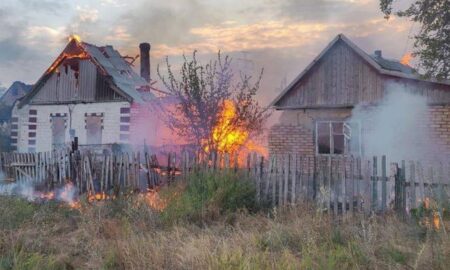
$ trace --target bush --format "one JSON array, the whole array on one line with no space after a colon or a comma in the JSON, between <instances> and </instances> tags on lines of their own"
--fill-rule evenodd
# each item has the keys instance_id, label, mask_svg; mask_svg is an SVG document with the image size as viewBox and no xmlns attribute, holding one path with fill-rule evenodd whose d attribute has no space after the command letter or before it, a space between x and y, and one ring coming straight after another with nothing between
<instances>
[{"instance_id":1,"label":"bush","mask_svg":"<svg viewBox=\"0 0 450 270\"><path fill-rule=\"evenodd\" d=\"M240 209L244 209L251 212L255 212L258 208L255 198L256 194L254 185L250 181L240 174L231 172L225 173L204 173L191 175L187 184L179 192L180 187L176 187L162 196L173 196L173 193L180 194L169 201L167 208L163 211L162 216L163 220L172 223L179 221L187 221L197 223L202 223L209 220L213 220L218 217L225 214L232 213Z\"/></svg>"}]
</instances>

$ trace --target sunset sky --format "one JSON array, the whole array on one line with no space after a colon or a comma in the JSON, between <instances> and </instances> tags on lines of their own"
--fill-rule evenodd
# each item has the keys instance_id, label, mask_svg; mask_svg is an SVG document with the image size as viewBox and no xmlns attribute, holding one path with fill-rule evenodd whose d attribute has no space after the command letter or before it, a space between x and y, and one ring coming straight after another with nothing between
<instances>
[{"instance_id":1,"label":"sunset sky","mask_svg":"<svg viewBox=\"0 0 450 270\"><path fill-rule=\"evenodd\" d=\"M218 50L231 55L239 68L256 73L259 69L265 68L260 98L266 104L319 53L336 34L343 33L364 50L370 53L376 49L383 49L383 56L399 59L406 52L411 50L413 41L407 38L419 27L404 19L392 18L386 21L379 9L379 0L187 0L183 1L167 0L100 0L96 1L82 0L2 0L0 4L0 85L7 86L17 80L34 84L64 47L70 34L79 34L84 41L98 45L112 45L124 55L138 55L138 43L145 41L152 43L152 76L156 79L156 67L167 55L175 64L179 63L182 54L190 55L194 49L198 50L201 59L213 58ZM398 0L399 5L406 5L410 0Z\"/></svg>"}]
</instances>

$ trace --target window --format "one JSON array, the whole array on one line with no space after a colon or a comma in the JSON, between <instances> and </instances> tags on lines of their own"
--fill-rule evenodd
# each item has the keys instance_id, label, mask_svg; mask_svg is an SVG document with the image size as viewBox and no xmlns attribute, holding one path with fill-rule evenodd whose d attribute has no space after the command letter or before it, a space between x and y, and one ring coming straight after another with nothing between
<instances>
[{"instance_id":1,"label":"window","mask_svg":"<svg viewBox=\"0 0 450 270\"><path fill-rule=\"evenodd\" d=\"M355 122L333 121L318 121L316 124L316 154L331 154L340 155L347 154L360 155L360 127L359 123Z\"/></svg>"},{"instance_id":2,"label":"window","mask_svg":"<svg viewBox=\"0 0 450 270\"><path fill-rule=\"evenodd\" d=\"M51 116L52 132L52 144L55 148L59 146L64 145L65 141L65 129L66 131L65 124L65 117L59 116Z\"/></svg>"},{"instance_id":3,"label":"window","mask_svg":"<svg viewBox=\"0 0 450 270\"><path fill-rule=\"evenodd\" d=\"M90 115L86 116L86 123L87 139L87 143L88 145L92 145L101 144L102 142L102 118L101 116L93 115Z\"/></svg>"}]
</instances>

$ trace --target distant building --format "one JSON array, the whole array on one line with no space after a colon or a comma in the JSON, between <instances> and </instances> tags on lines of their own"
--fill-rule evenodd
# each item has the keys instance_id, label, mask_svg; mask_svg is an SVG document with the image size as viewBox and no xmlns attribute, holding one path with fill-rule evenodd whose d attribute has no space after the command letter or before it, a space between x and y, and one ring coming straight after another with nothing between
<instances>
[{"instance_id":1,"label":"distant building","mask_svg":"<svg viewBox=\"0 0 450 270\"><path fill-rule=\"evenodd\" d=\"M152 101L156 96L151 92L150 75L150 60L149 56L150 44L144 43L140 45L141 75L133 71L130 63L111 46L97 46L72 39L61 53L36 83L29 93L16 103L12 114L11 141L14 149L20 152L42 152L68 146L74 137L78 137L80 146L93 147L101 145L122 144L127 144L131 142L133 134L137 135L141 115L140 110L149 110L148 102ZM157 129L151 118L145 120L148 126L154 125L152 131L156 133Z\"/></svg>"},{"instance_id":2,"label":"distant building","mask_svg":"<svg viewBox=\"0 0 450 270\"><path fill-rule=\"evenodd\" d=\"M279 122L271 128L269 136L269 150L270 154L285 153L294 153L306 156L325 155L364 155L364 137L373 131L370 123L364 122L351 122L352 110L358 105L363 104L366 109L375 108L387 93L390 85L396 85L412 93L426 98L429 119L423 119L426 126L421 127L428 130L433 140L433 144L437 144L440 152L450 154L450 82L431 79L423 79L412 68L397 61L384 58L381 51L377 51L372 55L365 53L341 33L307 66L305 70L294 79L271 104L273 108L282 112Z\"/></svg>"},{"instance_id":3,"label":"distant building","mask_svg":"<svg viewBox=\"0 0 450 270\"><path fill-rule=\"evenodd\" d=\"M0 98L0 124L9 123L11 116L11 112L16 101L24 96L31 91L32 85L28 85L22 82L16 81L8 88Z\"/></svg>"}]
</instances>

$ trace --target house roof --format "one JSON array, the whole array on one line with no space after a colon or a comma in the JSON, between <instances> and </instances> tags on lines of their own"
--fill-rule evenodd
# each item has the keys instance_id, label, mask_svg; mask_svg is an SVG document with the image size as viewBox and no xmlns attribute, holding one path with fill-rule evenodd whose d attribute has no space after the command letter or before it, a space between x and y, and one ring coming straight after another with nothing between
<instances>
[{"instance_id":1,"label":"house roof","mask_svg":"<svg viewBox=\"0 0 450 270\"><path fill-rule=\"evenodd\" d=\"M273 100L270 106L274 106L306 75L316 63L320 61L324 56L338 41L342 41L361 57L380 74L401 78L439 84L450 85L450 81L448 80L425 79L412 68L406 65L401 64L398 60L387 59L373 55L368 54L361 49L343 34L338 34L321 52L288 86Z\"/></svg>"},{"instance_id":2,"label":"house roof","mask_svg":"<svg viewBox=\"0 0 450 270\"><path fill-rule=\"evenodd\" d=\"M135 101L140 102L144 101L141 94L137 89L144 86L149 85L146 81L136 73L120 54L111 46L107 46L99 47L82 41L81 45L97 64L105 70L107 74L111 76L116 86L119 88Z\"/></svg>"},{"instance_id":3,"label":"house roof","mask_svg":"<svg viewBox=\"0 0 450 270\"><path fill-rule=\"evenodd\" d=\"M108 77L111 88L128 98L128 100L143 103L144 99L138 88L147 87L149 84L133 70L128 62L121 56L119 52L109 45L105 46L98 46L84 42L79 42L75 39L72 39L63 51L34 86L31 92L23 98L21 100L19 106L22 106L34 96L51 75L51 71L63 61L67 55L71 53L82 54L86 54L93 63L99 68L103 75ZM153 93L145 93L145 100L149 99L150 94L153 98Z\"/></svg>"},{"instance_id":4,"label":"house roof","mask_svg":"<svg viewBox=\"0 0 450 270\"><path fill-rule=\"evenodd\" d=\"M395 71L401 72L407 74L415 74L415 69L407 65L402 64L400 61L393 59L388 59L375 55L370 55L370 57L374 60L380 65L382 69L386 70Z\"/></svg>"}]
</instances>

